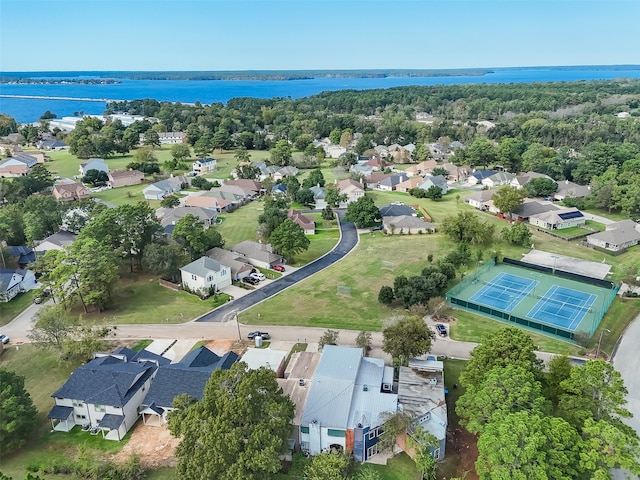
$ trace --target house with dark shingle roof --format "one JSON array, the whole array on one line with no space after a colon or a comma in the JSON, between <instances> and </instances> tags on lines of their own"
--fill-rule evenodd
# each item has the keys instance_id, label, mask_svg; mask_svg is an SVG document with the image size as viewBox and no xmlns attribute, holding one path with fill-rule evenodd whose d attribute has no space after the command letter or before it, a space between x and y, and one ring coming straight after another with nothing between
<instances>
[{"instance_id":1,"label":"house with dark shingle roof","mask_svg":"<svg viewBox=\"0 0 640 480\"><path fill-rule=\"evenodd\" d=\"M209 296L211 291L218 291L232 284L230 268L209 257L204 256L180 268L182 283L184 289L197 294L204 298Z\"/></svg>"},{"instance_id":2,"label":"house with dark shingle roof","mask_svg":"<svg viewBox=\"0 0 640 480\"><path fill-rule=\"evenodd\" d=\"M285 261L282 256L273 252L273 247L269 244L264 244L249 240L246 240L228 248L233 252L238 254L238 260L246 262L258 267L270 269L274 265L281 264Z\"/></svg>"},{"instance_id":3,"label":"house with dark shingle roof","mask_svg":"<svg viewBox=\"0 0 640 480\"><path fill-rule=\"evenodd\" d=\"M435 186L440 187L442 194L446 194L448 190L448 186L447 181L445 177L441 175L435 176L425 176L423 182L417 187L424 190L428 190L430 187Z\"/></svg>"},{"instance_id":4,"label":"house with dark shingle roof","mask_svg":"<svg viewBox=\"0 0 640 480\"><path fill-rule=\"evenodd\" d=\"M467 177L467 183L474 185L480 183L486 178L490 177L497 172L494 170L476 170Z\"/></svg>"},{"instance_id":5,"label":"house with dark shingle roof","mask_svg":"<svg viewBox=\"0 0 640 480\"><path fill-rule=\"evenodd\" d=\"M48 415L54 430L68 432L76 425L81 425L87 428L101 431L104 439L120 441L137 420L139 408L160 365L169 364L168 359L144 350L138 352L125 348L120 348L111 353L96 353L91 361L77 368L64 385L52 394L55 404Z\"/></svg>"},{"instance_id":6,"label":"house with dark shingle roof","mask_svg":"<svg viewBox=\"0 0 640 480\"><path fill-rule=\"evenodd\" d=\"M240 358L235 352L229 352L220 357L204 346L202 346L190 352L179 362L172 364L160 366L148 392L142 403L141 410L142 419L145 425L160 426L166 424L168 412L174 410L173 401L177 396L185 394L200 401L203 396L205 387L213 372L218 369L227 370Z\"/></svg>"},{"instance_id":7,"label":"house with dark shingle roof","mask_svg":"<svg viewBox=\"0 0 640 480\"><path fill-rule=\"evenodd\" d=\"M379 208L382 218L386 217L405 216L417 216L417 214L413 207L408 206L400 203L391 203L393 204L386 205Z\"/></svg>"}]
</instances>

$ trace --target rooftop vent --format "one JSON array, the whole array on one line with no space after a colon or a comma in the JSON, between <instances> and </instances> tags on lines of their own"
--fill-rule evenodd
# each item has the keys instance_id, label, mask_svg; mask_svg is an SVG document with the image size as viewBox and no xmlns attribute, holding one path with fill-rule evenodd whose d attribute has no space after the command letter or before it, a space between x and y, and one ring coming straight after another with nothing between
<instances>
[{"instance_id":1,"label":"rooftop vent","mask_svg":"<svg viewBox=\"0 0 640 480\"><path fill-rule=\"evenodd\" d=\"M302 378L299 379L299 384L300 386L304 386L305 384L305 380Z\"/></svg>"},{"instance_id":2,"label":"rooftop vent","mask_svg":"<svg viewBox=\"0 0 640 480\"><path fill-rule=\"evenodd\" d=\"M362 390L366 392L367 390L368 392L368 387L365 383L365 385L363 385Z\"/></svg>"}]
</instances>

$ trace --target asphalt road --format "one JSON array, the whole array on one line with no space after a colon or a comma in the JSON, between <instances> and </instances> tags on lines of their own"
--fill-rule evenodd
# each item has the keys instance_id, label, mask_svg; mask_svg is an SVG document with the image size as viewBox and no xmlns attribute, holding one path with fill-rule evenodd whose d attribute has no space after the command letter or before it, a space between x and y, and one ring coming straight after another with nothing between
<instances>
[{"instance_id":1,"label":"asphalt road","mask_svg":"<svg viewBox=\"0 0 640 480\"><path fill-rule=\"evenodd\" d=\"M284 290L339 261L358 244L358 235L355 225L350 222L340 222L341 239L335 248L328 254L269 284L255 290L248 294L210 312L196 319L195 322L219 322L228 320L235 315Z\"/></svg>"}]
</instances>

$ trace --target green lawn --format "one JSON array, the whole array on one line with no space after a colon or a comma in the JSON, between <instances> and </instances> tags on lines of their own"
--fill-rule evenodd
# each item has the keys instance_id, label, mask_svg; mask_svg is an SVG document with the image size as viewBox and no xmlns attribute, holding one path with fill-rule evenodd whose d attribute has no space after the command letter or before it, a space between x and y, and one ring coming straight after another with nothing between
<instances>
[{"instance_id":1,"label":"green lawn","mask_svg":"<svg viewBox=\"0 0 640 480\"><path fill-rule=\"evenodd\" d=\"M586 225L599 231L604 231L606 228L605 224L592 220L586 220L585 223Z\"/></svg>"},{"instance_id":2,"label":"green lawn","mask_svg":"<svg viewBox=\"0 0 640 480\"><path fill-rule=\"evenodd\" d=\"M585 213L588 213L610 219L614 221L618 221L630 218L628 216L620 212L609 212L608 210L604 209L592 208L581 210Z\"/></svg>"},{"instance_id":3,"label":"green lawn","mask_svg":"<svg viewBox=\"0 0 640 480\"><path fill-rule=\"evenodd\" d=\"M139 202L145 202L154 209L160 208L161 200L145 200L142 190L150 184L146 183L143 184L123 187L105 190L91 194L92 196L113 204L117 206L128 204L135 204Z\"/></svg>"},{"instance_id":4,"label":"green lawn","mask_svg":"<svg viewBox=\"0 0 640 480\"><path fill-rule=\"evenodd\" d=\"M116 289L111 307L103 312L85 314L79 305L73 308L73 313L78 315L85 322L100 324L137 324L160 323L181 323L197 317L217 307L215 299L201 300L196 296L183 291L176 291L160 286L157 279L141 274L130 279L121 279L119 285ZM226 298L219 294L223 303Z\"/></svg>"},{"instance_id":5,"label":"green lawn","mask_svg":"<svg viewBox=\"0 0 640 480\"><path fill-rule=\"evenodd\" d=\"M225 241L225 246L229 247L246 240L250 240L257 241L256 231L258 226L258 217L263 213L264 207L263 200L259 200L240 207L231 213L222 214L217 218L223 221L215 227Z\"/></svg>"},{"instance_id":6,"label":"green lawn","mask_svg":"<svg viewBox=\"0 0 640 480\"><path fill-rule=\"evenodd\" d=\"M589 230L577 226L561 229L551 230L545 229L541 227L534 226L532 228L555 235L559 236L568 240L569 240L593 233Z\"/></svg>"},{"instance_id":7,"label":"green lawn","mask_svg":"<svg viewBox=\"0 0 640 480\"><path fill-rule=\"evenodd\" d=\"M20 293L9 302L0 302L0 326L6 325L25 309L33 303L33 299L37 296L37 291L31 290L31 291Z\"/></svg>"},{"instance_id":8,"label":"green lawn","mask_svg":"<svg viewBox=\"0 0 640 480\"><path fill-rule=\"evenodd\" d=\"M602 320L598 329L591 338L587 348L596 349L600 334L602 332L601 350L610 355L612 352L615 344L622 335L627 326L636 316L640 314L640 300L633 300L627 299L623 300L618 297L613 302L610 308Z\"/></svg>"},{"instance_id":9,"label":"green lawn","mask_svg":"<svg viewBox=\"0 0 640 480\"><path fill-rule=\"evenodd\" d=\"M496 332L506 327L509 324L484 317L462 310L454 310L452 314L458 320L450 325L450 337L456 340L474 342L480 342L484 335ZM532 338L538 350L548 352L570 355L576 355L580 348L573 344L566 342L530 331L528 331Z\"/></svg>"},{"instance_id":10,"label":"green lawn","mask_svg":"<svg viewBox=\"0 0 640 480\"><path fill-rule=\"evenodd\" d=\"M302 266L320 257L330 251L338 243L340 236L340 230L325 230L317 231L316 229L316 234L307 236L311 242L308 250L305 251L295 256L293 266Z\"/></svg>"},{"instance_id":11,"label":"green lawn","mask_svg":"<svg viewBox=\"0 0 640 480\"><path fill-rule=\"evenodd\" d=\"M231 177L231 171L237 167L238 163L234 156L234 150L230 151L224 151L221 153L218 151L213 152L211 156L217 160L217 167L215 171L205 174L205 177L225 180ZM270 157L269 151L250 150L249 153L251 157L251 161L264 161Z\"/></svg>"}]
</instances>

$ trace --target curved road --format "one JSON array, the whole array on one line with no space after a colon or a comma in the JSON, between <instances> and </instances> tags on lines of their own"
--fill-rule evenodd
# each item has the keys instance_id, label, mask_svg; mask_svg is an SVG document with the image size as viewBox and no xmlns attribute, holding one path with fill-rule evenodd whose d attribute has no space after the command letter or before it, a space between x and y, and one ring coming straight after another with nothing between
<instances>
[{"instance_id":1,"label":"curved road","mask_svg":"<svg viewBox=\"0 0 640 480\"><path fill-rule=\"evenodd\" d=\"M227 304L197 318L195 322L219 322L227 320L232 314L241 312L286 289L339 261L358 244L358 234L354 224L350 222L340 223L341 237L339 242L334 249L324 256L273 282Z\"/></svg>"}]
</instances>

